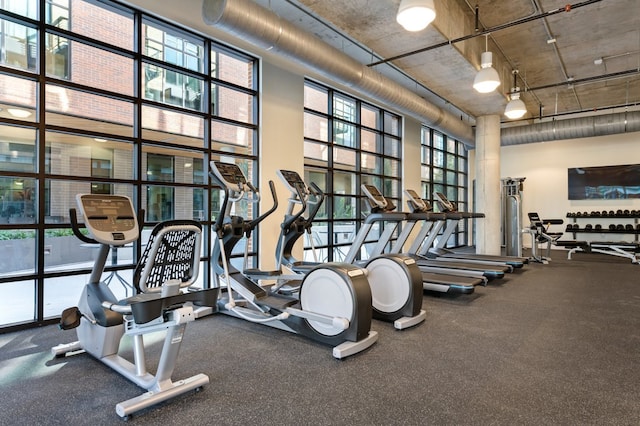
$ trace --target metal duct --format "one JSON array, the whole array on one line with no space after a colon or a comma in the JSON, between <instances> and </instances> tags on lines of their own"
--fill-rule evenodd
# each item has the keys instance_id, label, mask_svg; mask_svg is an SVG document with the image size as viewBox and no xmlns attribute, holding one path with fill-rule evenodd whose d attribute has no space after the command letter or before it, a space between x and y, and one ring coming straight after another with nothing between
<instances>
[{"instance_id":1,"label":"metal duct","mask_svg":"<svg viewBox=\"0 0 640 426\"><path fill-rule=\"evenodd\" d=\"M203 0L203 19L206 24L216 27L266 50L270 50L305 65L327 78L349 87L399 111L412 116L431 126L436 128L470 146L474 146L474 136L471 126L449 112L434 105L394 81L350 57L342 52L250 0Z\"/></svg>"},{"instance_id":2,"label":"metal duct","mask_svg":"<svg viewBox=\"0 0 640 426\"><path fill-rule=\"evenodd\" d=\"M640 131L640 111L618 113L563 120L557 120L529 125L502 129L501 134L501 146L507 146L547 141L582 138Z\"/></svg>"}]
</instances>

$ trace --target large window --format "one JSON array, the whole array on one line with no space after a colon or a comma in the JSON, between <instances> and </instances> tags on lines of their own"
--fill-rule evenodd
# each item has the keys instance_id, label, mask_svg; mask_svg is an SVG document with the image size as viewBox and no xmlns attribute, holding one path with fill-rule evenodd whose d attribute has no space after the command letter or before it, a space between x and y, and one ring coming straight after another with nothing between
<instances>
[{"instance_id":1,"label":"large window","mask_svg":"<svg viewBox=\"0 0 640 426\"><path fill-rule=\"evenodd\" d=\"M421 138L421 194L423 198L430 201L437 212L438 206L434 201L433 192L440 192L446 195L449 200L455 202L459 211L468 211L468 157L467 150L464 144L439 132L423 126ZM448 247L462 246L468 244L468 223L462 219L446 246Z\"/></svg>"},{"instance_id":2,"label":"large window","mask_svg":"<svg viewBox=\"0 0 640 426\"><path fill-rule=\"evenodd\" d=\"M342 261L369 208L361 191L361 184L375 184L388 198L395 199L397 204L401 194L401 120L399 116L345 94L307 80L305 84L304 104L305 108L304 120L305 148L305 181L314 182L326 193L327 198L314 223L312 236L314 245L323 260ZM377 228L370 233L371 242L380 234ZM307 252L311 247L311 241L306 241ZM306 253L307 257L312 258L310 253Z\"/></svg>"},{"instance_id":3,"label":"large window","mask_svg":"<svg viewBox=\"0 0 640 426\"><path fill-rule=\"evenodd\" d=\"M0 267L0 329L8 330L42 324L60 315L62 309L76 304L96 253L94 248L84 245L71 234L69 212L78 193L130 195L137 209L146 211L147 225L166 219L197 219L207 227L219 212L220 190L211 186L208 171L209 160L222 158L241 163L252 179L257 175L257 59L113 1L75 0L0 0ZM132 247L119 249L107 262L107 275L129 281L143 241ZM205 237L199 286L210 286L208 258L212 241ZM117 297L123 296L127 286L113 285Z\"/></svg>"}]
</instances>

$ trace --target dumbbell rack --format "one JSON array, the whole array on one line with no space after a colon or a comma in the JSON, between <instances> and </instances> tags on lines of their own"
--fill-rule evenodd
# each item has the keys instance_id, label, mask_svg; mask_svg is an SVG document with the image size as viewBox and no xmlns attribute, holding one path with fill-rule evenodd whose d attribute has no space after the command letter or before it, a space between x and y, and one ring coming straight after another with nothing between
<instances>
[{"instance_id":1,"label":"dumbbell rack","mask_svg":"<svg viewBox=\"0 0 640 426\"><path fill-rule=\"evenodd\" d=\"M565 231L572 233L575 240L577 233L594 234L602 233L634 235L635 242L638 242L640 234L640 211L623 211L619 210L615 212L607 212L607 214L602 214L602 212L597 212L567 213L567 218L572 219L572 223L568 224ZM589 224L580 225L577 221L590 219L610 219L612 223L609 225L602 225L602 229L597 229ZM628 223L620 223L620 219ZM633 220L633 225L628 221ZM612 224L616 228L611 228Z\"/></svg>"}]
</instances>

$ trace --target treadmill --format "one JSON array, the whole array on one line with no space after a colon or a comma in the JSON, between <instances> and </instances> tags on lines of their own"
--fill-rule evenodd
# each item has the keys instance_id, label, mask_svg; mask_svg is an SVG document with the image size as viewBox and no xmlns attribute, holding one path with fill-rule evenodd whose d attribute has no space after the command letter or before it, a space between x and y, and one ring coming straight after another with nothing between
<instances>
[{"instance_id":1,"label":"treadmill","mask_svg":"<svg viewBox=\"0 0 640 426\"><path fill-rule=\"evenodd\" d=\"M513 268L521 268L528 263L528 259L524 257L481 254L458 252L445 248L444 246L454 231L460 219L477 218L483 218L486 216L481 213L459 212L454 204L441 192L435 191L434 196L440 208L446 215L446 219L439 222L432 232L436 233L431 241L433 243L437 235L442 231L436 244L430 244L425 248L430 256L438 259L454 261L454 259L472 262L489 262L497 264L507 265Z\"/></svg>"},{"instance_id":2,"label":"treadmill","mask_svg":"<svg viewBox=\"0 0 640 426\"><path fill-rule=\"evenodd\" d=\"M446 214L432 212L427 202L423 200L412 190L405 191L409 199L409 205L412 211L411 213L406 213L406 219L403 225L403 229L396 242L391 249L391 253L399 253L405 245L410 235L418 222L422 223L421 229L414 239L410 249L402 253L412 256L420 268L426 272L433 272L461 276L481 277L486 281L505 277L505 273L512 270L511 266L488 263L468 262L463 260L455 261L447 261L431 258L420 253L420 249L435 224L446 219Z\"/></svg>"},{"instance_id":3,"label":"treadmill","mask_svg":"<svg viewBox=\"0 0 640 426\"><path fill-rule=\"evenodd\" d=\"M385 224L377 243L368 255L373 256L383 253L398 225L407 219L408 213L396 212L391 211L395 208L392 202L384 197L375 186L363 184L362 189L367 198L371 208L371 212L366 218L359 233L359 239L353 243L352 247L359 246L365 243L368 234L376 223ZM473 293L476 285L486 285L486 278L479 276L473 276L444 272L444 270L436 271L423 267L416 261L421 271L424 290L446 293L469 294Z\"/></svg>"}]
</instances>

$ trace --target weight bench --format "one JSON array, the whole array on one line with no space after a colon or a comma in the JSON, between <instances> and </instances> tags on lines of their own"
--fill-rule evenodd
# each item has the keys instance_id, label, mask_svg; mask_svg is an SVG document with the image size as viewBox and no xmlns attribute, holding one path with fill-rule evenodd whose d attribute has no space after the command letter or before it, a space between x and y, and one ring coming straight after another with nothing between
<instances>
[{"instance_id":1,"label":"weight bench","mask_svg":"<svg viewBox=\"0 0 640 426\"><path fill-rule=\"evenodd\" d=\"M569 248L568 259L571 259L573 253L577 252L594 253L598 253L631 259L632 264L640 264L640 260L639 256L640 250L640 243L634 242L597 242L575 241L566 241L556 245Z\"/></svg>"}]
</instances>

